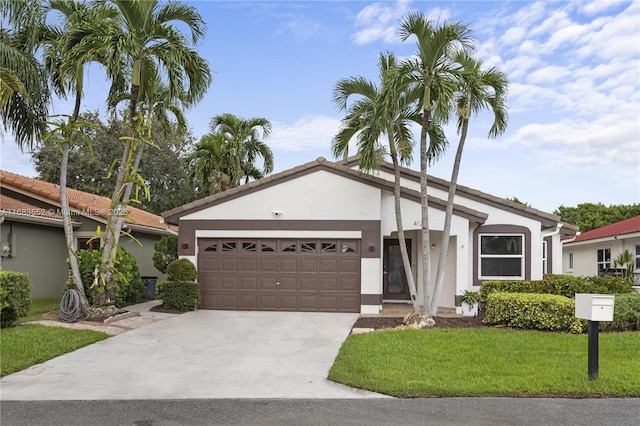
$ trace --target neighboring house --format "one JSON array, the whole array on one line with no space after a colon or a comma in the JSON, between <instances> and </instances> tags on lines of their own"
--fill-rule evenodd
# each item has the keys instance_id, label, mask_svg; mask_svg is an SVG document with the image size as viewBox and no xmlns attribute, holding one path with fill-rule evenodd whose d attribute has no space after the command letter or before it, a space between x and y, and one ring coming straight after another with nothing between
<instances>
[{"instance_id":1,"label":"neighboring house","mask_svg":"<svg viewBox=\"0 0 640 426\"><path fill-rule=\"evenodd\" d=\"M636 271L640 271L640 215L622 221L581 233L575 237L563 241L563 267L564 273L579 276L593 276L606 269L613 268L613 261L622 251L629 250L635 257L635 263Z\"/></svg>"},{"instance_id":2,"label":"neighboring house","mask_svg":"<svg viewBox=\"0 0 640 426\"><path fill-rule=\"evenodd\" d=\"M68 255L62 222L59 185L0 170L0 237L2 252L0 267L4 270L28 273L32 287L31 293L33 298L59 297L63 294L65 282L68 278L68 269L66 261ZM159 276L159 272L153 266L152 258L154 251L154 245L163 235L177 235L177 229L171 229L166 225L161 217L132 207L128 207L129 214L124 225L124 231L132 234L142 245L122 234L119 244L135 256L142 276ZM100 247L99 239L88 243L96 233L97 226L105 230L110 201L107 197L99 196L69 188L68 193L76 249Z\"/></svg>"},{"instance_id":3,"label":"neighboring house","mask_svg":"<svg viewBox=\"0 0 640 426\"><path fill-rule=\"evenodd\" d=\"M318 311L379 313L383 302L410 303L400 255L394 208L392 167L386 163L374 177L357 171L357 159L353 158L346 163L336 163L320 158L310 163L210 196L163 213L166 222L179 226L179 255L189 259L197 266L202 298L201 307L211 309ZM476 289L485 279L540 279L544 273L561 273L561 237L575 234L577 228L562 223L556 216L459 185L456 192L446 275L441 301L443 307L455 307L455 296L468 289ZM402 214L414 277L417 283L422 282L422 253L420 212L419 173L408 169L402 169ZM449 182L429 176L429 212L433 273L435 278Z\"/></svg>"}]
</instances>

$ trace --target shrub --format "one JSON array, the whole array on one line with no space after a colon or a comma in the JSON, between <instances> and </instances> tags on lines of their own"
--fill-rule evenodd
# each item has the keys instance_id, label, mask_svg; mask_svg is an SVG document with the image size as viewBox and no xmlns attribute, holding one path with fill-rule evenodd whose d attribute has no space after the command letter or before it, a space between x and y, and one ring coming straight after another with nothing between
<instances>
[{"instance_id":1,"label":"shrub","mask_svg":"<svg viewBox=\"0 0 640 426\"><path fill-rule=\"evenodd\" d=\"M199 303L200 299L200 293L198 284L194 282L182 281L174 281L169 280L165 281L161 281L156 287L157 293L157 297L162 300L164 307L175 309L182 311L191 311L195 310Z\"/></svg>"},{"instance_id":2,"label":"shrub","mask_svg":"<svg viewBox=\"0 0 640 426\"><path fill-rule=\"evenodd\" d=\"M576 293L610 294L619 293L631 293L633 290L629 282L623 278L617 277L600 277L596 276L586 277L578 277L570 275L546 275L543 280L529 281L524 280L512 281L485 281L482 285L480 291L481 296L484 300L488 294L495 292L526 293L551 294L574 298Z\"/></svg>"},{"instance_id":3,"label":"shrub","mask_svg":"<svg viewBox=\"0 0 640 426\"><path fill-rule=\"evenodd\" d=\"M6 271L0 271L0 327L3 328L8 326L14 322L19 318L27 315L30 307L31 301L30 291L31 289L30 281L27 274L23 273Z\"/></svg>"},{"instance_id":4,"label":"shrub","mask_svg":"<svg viewBox=\"0 0 640 426\"><path fill-rule=\"evenodd\" d=\"M113 278L116 286L115 295L116 303L120 305L137 301L145 293L145 286L143 282L137 265L137 261L133 255L123 248L119 247L117 252L116 261L114 265L115 271ZM88 250L80 250L76 252L78 259L80 272L88 302L91 304L95 304L95 296L102 288L98 286L93 286L94 276L94 270L100 266L102 253L102 249L90 251ZM71 279L66 282L66 289L75 288Z\"/></svg>"},{"instance_id":5,"label":"shrub","mask_svg":"<svg viewBox=\"0 0 640 426\"><path fill-rule=\"evenodd\" d=\"M617 331L640 330L640 294L619 294L615 296L614 311L613 322L605 322L601 323L601 329L609 331Z\"/></svg>"},{"instance_id":6,"label":"shrub","mask_svg":"<svg viewBox=\"0 0 640 426\"><path fill-rule=\"evenodd\" d=\"M558 295L525 293L503 293L495 292L487 295L485 302L486 316L484 322L488 324L504 324L510 327L518 328L581 333L585 327L585 322L575 317L575 303L573 299Z\"/></svg>"},{"instance_id":7,"label":"shrub","mask_svg":"<svg viewBox=\"0 0 640 426\"><path fill-rule=\"evenodd\" d=\"M183 258L181 259L177 259L173 261L168 265L167 269L168 281L183 281L192 282L196 280L197 276L197 272L195 267L191 261L187 259Z\"/></svg>"},{"instance_id":8,"label":"shrub","mask_svg":"<svg viewBox=\"0 0 640 426\"><path fill-rule=\"evenodd\" d=\"M178 238L175 236L163 236L159 241L154 244L154 254L152 259L155 268L161 272L166 274L169 263L178 258Z\"/></svg>"}]
</instances>

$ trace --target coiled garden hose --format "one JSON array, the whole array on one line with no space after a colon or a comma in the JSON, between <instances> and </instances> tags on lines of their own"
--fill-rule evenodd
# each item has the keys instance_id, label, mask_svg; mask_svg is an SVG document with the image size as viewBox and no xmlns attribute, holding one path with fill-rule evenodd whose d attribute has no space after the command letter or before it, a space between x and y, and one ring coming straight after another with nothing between
<instances>
[{"instance_id":1,"label":"coiled garden hose","mask_svg":"<svg viewBox=\"0 0 640 426\"><path fill-rule=\"evenodd\" d=\"M66 322L73 322L77 321L80 317L81 313L81 308L80 295L77 289L68 289L64 294L61 300L60 306L60 310L59 315L62 320Z\"/></svg>"}]
</instances>

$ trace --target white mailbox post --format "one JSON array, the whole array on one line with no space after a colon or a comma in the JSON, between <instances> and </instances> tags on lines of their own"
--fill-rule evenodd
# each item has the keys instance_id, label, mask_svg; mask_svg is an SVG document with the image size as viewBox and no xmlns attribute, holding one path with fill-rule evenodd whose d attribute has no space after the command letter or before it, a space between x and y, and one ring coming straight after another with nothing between
<instances>
[{"instance_id":1,"label":"white mailbox post","mask_svg":"<svg viewBox=\"0 0 640 426\"><path fill-rule=\"evenodd\" d=\"M575 317L589 320L588 329L588 372L590 381L598 378L598 343L599 321L612 321L614 309L614 295L592 294L585 294L575 293Z\"/></svg>"}]
</instances>

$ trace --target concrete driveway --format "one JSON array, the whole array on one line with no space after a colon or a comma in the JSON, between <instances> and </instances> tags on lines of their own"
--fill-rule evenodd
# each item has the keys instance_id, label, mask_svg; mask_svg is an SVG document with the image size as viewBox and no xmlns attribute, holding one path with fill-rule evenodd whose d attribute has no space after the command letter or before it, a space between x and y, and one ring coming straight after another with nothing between
<instances>
[{"instance_id":1,"label":"concrete driveway","mask_svg":"<svg viewBox=\"0 0 640 426\"><path fill-rule=\"evenodd\" d=\"M211 311L199 310L156 322L116 336L2 378L0 384L1 400L88 400L131 399L245 398L375 398L385 396L329 382L326 377L342 343L349 333L358 314Z\"/></svg>"}]
</instances>

